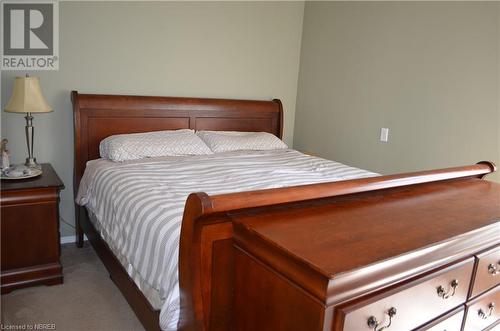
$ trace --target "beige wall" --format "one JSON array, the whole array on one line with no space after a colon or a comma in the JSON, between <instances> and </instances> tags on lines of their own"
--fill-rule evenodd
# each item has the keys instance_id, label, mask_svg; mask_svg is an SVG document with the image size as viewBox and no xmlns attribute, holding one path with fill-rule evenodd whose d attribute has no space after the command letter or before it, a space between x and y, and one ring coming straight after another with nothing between
<instances>
[{"instance_id":1,"label":"beige wall","mask_svg":"<svg viewBox=\"0 0 500 331\"><path fill-rule=\"evenodd\" d=\"M309 151L331 159L380 172L384 174L474 163L481 160L491 160L500 163L499 30L499 3L355 3L307 2L305 9L294 140L296 149ZM390 127L389 143L379 142L380 127ZM494 178L500 180L498 173Z\"/></svg>"},{"instance_id":2,"label":"beige wall","mask_svg":"<svg viewBox=\"0 0 500 331\"><path fill-rule=\"evenodd\" d=\"M54 113L36 115L34 122L36 133L35 155L39 161L52 163L66 185L62 195L61 216L69 223L74 223L72 184L73 152L73 120L69 92L74 89L86 93L105 93L262 99L281 98L285 109L285 141L292 145L303 10L303 3L223 2L218 3L130 2L60 2L60 70L52 72L35 72L29 73L40 77L43 90L49 102L55 109ZM2 137L7 137L15 163L23 162L26 155L23 115L2 113ZM2 109L10 95L14 76L25 72L2 72ZM62 225L62 236L72 235L73 229Z\"/></svg>"}]
</instances>

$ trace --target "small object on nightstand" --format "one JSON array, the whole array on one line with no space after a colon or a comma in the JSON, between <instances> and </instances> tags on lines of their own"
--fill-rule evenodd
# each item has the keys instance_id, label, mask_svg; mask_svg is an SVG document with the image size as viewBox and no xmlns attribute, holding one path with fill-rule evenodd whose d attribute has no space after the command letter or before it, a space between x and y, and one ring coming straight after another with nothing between
<instances>
[{"instance_id":1,"label":"small object on nightstand","mask_svg":"<svg viewBox=\"0 0 500 331\"><path fill-rule=\"evenodd\" d=\"M42 169L28 167L24 165L15 165L2 170L1 175L1 179L11 180L24 179L36 177L42 174Z\"/></svg>"},{"instance_id":2,"label":"small object on nightstand","mask_svg":"<svg viewBox=\"0 0 500 331\"><path fill-rule=\"evenodd\" d=\"M7 149L7 145L8 141L7 139L3 139L1 140L0 155L1 158L0 167L2 171L10 167L10 159L9 152Z\"/></svg>"},{"instance_id":3,"label":"small object on nightstand","mask_svg":"<svg viewBox=\"0 0 500 331\"><path fill-rule=\"evenodd\" d=\"M59 205L59 192L65 187L50 164L42 164L43 174L35 178L16 181L2 181L0 200L1 224L1 294L20 288L36 285L53 285L63 283L62 267L60 263Z\"/></svg>"}]
</instances>

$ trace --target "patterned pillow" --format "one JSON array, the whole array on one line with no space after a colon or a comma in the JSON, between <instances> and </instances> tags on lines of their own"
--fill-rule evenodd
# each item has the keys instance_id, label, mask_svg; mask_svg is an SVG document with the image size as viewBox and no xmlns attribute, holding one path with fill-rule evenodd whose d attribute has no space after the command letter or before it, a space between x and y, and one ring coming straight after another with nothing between
<instances>
[{"instance_id":1,"label":"patterned pillow","mask_svg":"<svg viewBox=\"0 0 500 331\"><path fill-rule=\"evenodd\" d=\"M99 148L101 157L120 162L128 160L133 160L151 157L189 155L198 155L213 154L209 147L195 134L193 130L185 129L179 130L172 130L130 134L122 134L110 136L101 141Z\"/></svg>"},{"instance_id":2,"label":"patterned pillow","mask_svg":"<svg viewBox=\"0 0 500 331\"><path fill-rule=\"evenodd\" d=\"M286 144L278 138L272 134L264 132L246 132L224 131L198 131L197 133L210 148L215 153L231 151L246 150L262 150L285 149L289 147Z\"/></svg>"}]
</instances>

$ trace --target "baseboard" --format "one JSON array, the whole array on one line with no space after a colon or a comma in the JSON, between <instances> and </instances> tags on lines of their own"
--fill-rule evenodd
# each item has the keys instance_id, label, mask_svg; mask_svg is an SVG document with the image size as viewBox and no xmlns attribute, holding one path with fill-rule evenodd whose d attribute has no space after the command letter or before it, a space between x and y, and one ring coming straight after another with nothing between
<instances>
[{"instance_id":1,"label":"baseboard","mask_svg":"<svg viewBox=\"0 0 500 331\"><path fill-rule=\"evenodd\" d=\"M71 236L67 236L63 237L60 238L60 244L76 243L76 236L74 235ZM86 241L89 239L85 236L84 235L84 240Z\"/></svg>"}]
</instances>

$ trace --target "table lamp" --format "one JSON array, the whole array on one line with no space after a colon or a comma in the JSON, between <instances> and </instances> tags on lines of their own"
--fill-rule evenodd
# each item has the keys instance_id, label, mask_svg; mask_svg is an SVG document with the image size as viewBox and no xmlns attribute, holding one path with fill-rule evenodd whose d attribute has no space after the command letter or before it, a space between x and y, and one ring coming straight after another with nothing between
<instances>
[{"instance_id":1,"label":"table lamp","mask_svg":"<svg viewBox=\"0 0 500 331\"><path fill-rule=\"evenodd\" d=\"M48 104L43 95L40 86L38 77L31 77L27 75L24 77L16 77L12 94L10 100L4 110L7 112L20 113L26 113L26 125L25 129L28 151L28 156L25 165L29 167L41 169L40 165L36 164L36 160L33 156L34 130L32 124L33 118L32 113L43 113L52 112L53 110Z\"/></svg>"}]
</instances>

